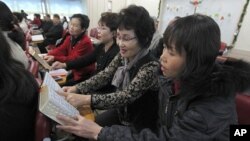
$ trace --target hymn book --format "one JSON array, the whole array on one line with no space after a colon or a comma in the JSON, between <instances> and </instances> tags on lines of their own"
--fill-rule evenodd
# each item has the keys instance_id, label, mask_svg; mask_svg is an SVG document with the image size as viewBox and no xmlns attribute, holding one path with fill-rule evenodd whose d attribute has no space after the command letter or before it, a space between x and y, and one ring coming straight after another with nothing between
<instances>
[{"instance_id":1,"label":"hymn book","mask_svg":"<svg viewBox=\"0 0 250 141\"><path fill-rule=\"evenodd\" d=\"M73 106L65 100L63 96L58 95L56 91L62 91L62 90L58 83L51 77L49 73L46 72L43 83L41 87L39 98L39 110L44 114L55 121L60 124L64 124L56 118L56 115L63 115L71 117L75 117L75 116L79 115L79 111Z\"/></svg>"},{"instance_id":2,"label":"hymn book","mask_svg":"<svg viewBox=\"0 0 250 141\"><path fill-rule=\"evenodd\" d=\"M29 50L29 54L33 56L35 60L37 60L45 69L50 70L51 70L52 67L43 59L42 59L32 47L30 47Z\"/></svg>"}]
</instances>

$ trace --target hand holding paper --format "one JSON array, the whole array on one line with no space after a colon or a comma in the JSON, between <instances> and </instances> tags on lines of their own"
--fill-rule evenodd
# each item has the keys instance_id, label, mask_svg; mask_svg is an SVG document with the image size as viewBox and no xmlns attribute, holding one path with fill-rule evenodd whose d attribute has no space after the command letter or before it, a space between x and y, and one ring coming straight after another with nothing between
<instances>
[{"instance_id":1,"label":"hand holding paper","mask_svg":"<svg viewBox=\"0 0 250 141\"><path fill-rule=\"evenodd\" d=\"M49 74L50 73L46 73L45 76L40 92L39 99L39 110L46 115L52 119L56 121L61 124L64 124L56 118L56 115L60 114L61 115L72 117L79 115L79 111L76 108L66 101L64 97L57 94L56 92L61 91L62 93L62 89L61 88Z\"/></svg>"},{"instance_id":2,"label":"hand holding paper","mask_svg":"<svg viewBox=\"0 0 250 141\"><path fill-rule=\"evenodd\" d=\"M58 115L57 118L59 120L63 123L65 124L63 125L57 125L56 127L65 131L76 135L80 137L83 137L97 140L97 137L100 132L102 128L102 127L97 124L94 122L83 117L79 115L74 118L71 118L63 116Z\"/></svg>"},{"instance_id":3,"label":"hand holding paper","mask_svg":"<svg viewBox=\"0 0 250 141\"><path fill-rule=\"evenodd\" d=\"M46 61L46 62L51 63L54 61L54 56L50 55L47 55L42 58Z\"/></svg>"},{"instance_id":4,"label":"hand holding paper","mask_svg":"<svg viewBox=\"0 0 250 141\"><path fill-rule=\"evenodd\" d=\"M52 65L52 69L60 69L64 68L65 70L66 66L66 63L62 63L58 61L54 62Z\"/></svg>"},{"instance_id":5,"label":"hand holding paper","mask_svg":"<svg viewBox=\"0 0 250 141\"><path fill-rule=\"evenodd\" d=\"M62 88L64 92L76 93L77 91L77 90L76 86L65 86Z\"/></svg>"}]
</instances>

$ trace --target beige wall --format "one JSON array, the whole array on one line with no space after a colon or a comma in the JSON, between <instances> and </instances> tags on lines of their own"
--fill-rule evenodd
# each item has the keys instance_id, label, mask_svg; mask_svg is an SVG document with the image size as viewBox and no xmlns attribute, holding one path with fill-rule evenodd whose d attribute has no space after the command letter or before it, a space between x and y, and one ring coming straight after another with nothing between
<instances>
[{"instance_id":1,"label":"beige wall","mask_svg":"<svg viewBox=\"0 0 250 141\"><path fill-rule=\"evenodd\" d=\"M235 44L235 47L233 48L243 50L250 51L250 25L249 27L250 23L250 5L249 3L246 14L243 20L242 26L240 30L239 34L237 38L237 40Z\"/></svg>"},{"instance_id":2,"label":"beige wall","mask_svg":"<svg viewBox=\"0 0 250 141\"><path fill-rule=\"evenodd\" d=\"M151 16L156 16L157 18L158 14L158 9L160 0L127 0L127 5L133 4L137 5L141 5L142 6L148 10Z\"/></svg>"},{"instance_id":3,"label":"beige wall","mask_svg":"<svg viewBox=\"0 0 250 141\"><path fill-rule=\"evenodd\" d=\"M123 8L131 4L140 5L146 8L149 12L151 16L158 16L158 9L159 1L161 0L87 0L87 13L90 19L90 25L89 30L92 28L97 26L97 23L99 19L102 12L104 12L108 11L109 5L110 2L111 4L111 11L114 12L118 12Z\"/></svg>"}]
</instances>

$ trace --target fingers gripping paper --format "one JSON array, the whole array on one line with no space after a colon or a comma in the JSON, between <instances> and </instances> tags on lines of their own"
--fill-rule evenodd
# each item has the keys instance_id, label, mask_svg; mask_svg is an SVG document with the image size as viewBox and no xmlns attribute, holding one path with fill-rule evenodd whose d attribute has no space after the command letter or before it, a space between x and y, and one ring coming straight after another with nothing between
<instances>
[{"instance_id":1,"label":"fingers gripping paper","mask_svg":"<svg viewBox=\"0 0 250 141\"><path fill-rule=\"evenodd\" d=\"M44 114L55 121L61 124L64 124L56 118L56 115L60 114L61 115L69 116L70 117L74 117L79 114L78 110L66 101L63 96L58 95L56 92L57 91L62 91L61 87L57 84L55 80L48 74L50 73L46 73L45 76L41 89L40 93L39 104L39 110Z\"/></svg>"}]
</instances>

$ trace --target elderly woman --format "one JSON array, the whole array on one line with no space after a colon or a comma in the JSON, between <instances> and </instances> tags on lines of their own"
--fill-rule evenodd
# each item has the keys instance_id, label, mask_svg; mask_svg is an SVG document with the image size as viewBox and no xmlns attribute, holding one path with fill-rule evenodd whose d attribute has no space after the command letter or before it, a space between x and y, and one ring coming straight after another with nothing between
<instances>
[{"instance_id":1,"label":"elderly woman","mask_svg":"<svg viewBox=\"0 0 250 141\"><path fill-rule=\"evenodd\" d=\"M72 87L63 88L68 92L82 93L80 94L66 93L62 93L71 104L75 106L91 105L92 109L112 109L96 117L96 122L103 126L109 126L114 124L118 124L135 127L133 128L138 131L144 128L148 128L155 129L155 122L157 115L157 96L156 87L157 82L155 72L159 65L149 53L148 49L154 32L155 31L153 21L150 17L148 12L141 6L132 5L124 9L119 14L119 21L117 42L120 48L120 52L105 69L91 78ZM116 91L112 93L100 94L95 94L94 91L111 83L116 87Z\"/></svg>"},{"instance_id":2,"label":"elderly woman","mask_svg":"<svg viewBox=\"0 0 250 141\"><path fill-rule=\"evenodd\" d=\"M65 39L61 45L54 49L48 52L47 56L43 58L48 62L53 62L57 61L64 62L72 61L82 56L84 56L88 54L93 52L94 49L92 43L90 39L87 35L86 33L89 26L89 19L87 15L79 14L74 14L71 18L69 26L69 34ZM93 63L81 69L72 69L72 75L67 76L67 81L65 85L71 86L84 80L90 77L94 71L95 69L95 64Z\"/></svg>"}]
</instances>

